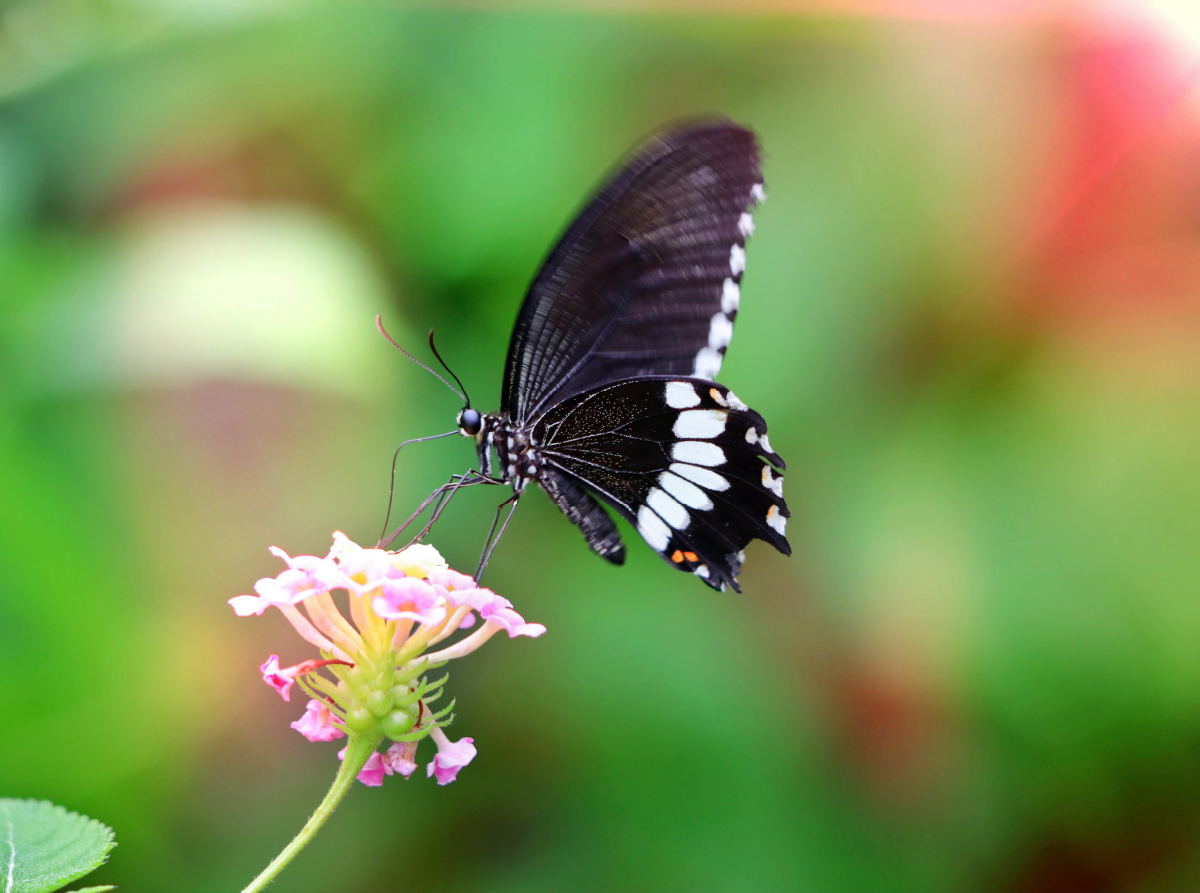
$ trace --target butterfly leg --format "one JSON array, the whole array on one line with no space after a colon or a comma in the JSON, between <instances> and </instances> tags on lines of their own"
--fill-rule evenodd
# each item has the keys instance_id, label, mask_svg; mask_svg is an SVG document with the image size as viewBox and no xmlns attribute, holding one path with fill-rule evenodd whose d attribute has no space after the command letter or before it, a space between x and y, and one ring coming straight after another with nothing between
<instances>
[{"instance_id":1,"label":"butterfly leg","mask_svg":"<svg viewBox=\"0 0 1200 893\"><path fill-rule=\"evenodd\" d=\"M444 508L448 496L454 492L465 483L469 486L476 483L483 483L500 484L501 480L488 478L472 470L464 475L453 475L448 482L435 489L418 507L405 522L400 525L391 533L381 538L375 548L385 548L389 545L434 502L439 501L434 512L440 515L440 509ZM417 539L424 535L432 525L432 521L421 533Z\"/></svg>"},{"instance_id":2,"label":"butterfly leg","mask_svg":"<svg viewBox=\"0 0 1200 893\"><path fill-rule=\"evenodd\" d=\"M409 444L418 443L449 437L459 433L457 429L442 434L412 439L403 442L397 448L392 459L388 504L380 540L381 544L386 535L393 503L396 468L398 457L401 450Z\"/></svg>"},{"instance_id":3,"label":"butterfly leg","mask_svg":"<svg viewBox=\"0 0 1200 893\"><path fill-rule=\"evenodd\" d=\"M514 513L521 495L517 493L497 506L489 534L482 552L479 565L474 576L477 583L491 558L493 552L503 535ZM505 506L511 506L510 510L497 534L496 529L502 511Z\"/></svg>"},{"instance_id":4,"label":"butterfly leg","mask_svg":"<svg viewBox=\"0 0 1200 893\"><path fill-rule=\"evenodd\" d=\"M505 483L501 480L489 477L473 469L469 469L465 474L452 476L450 482L440 488L441 493L429 520L421 530L407 545L412 545L418 542L425 536L438 520L456 493L465 486L472 486L480 484L498 485Z\"/></svg>"}]
</instances>

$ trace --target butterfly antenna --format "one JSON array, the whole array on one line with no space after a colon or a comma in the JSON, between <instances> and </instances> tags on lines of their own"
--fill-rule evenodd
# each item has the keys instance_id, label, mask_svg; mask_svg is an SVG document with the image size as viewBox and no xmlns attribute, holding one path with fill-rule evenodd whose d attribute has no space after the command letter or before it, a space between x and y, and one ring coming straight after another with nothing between
<instances>
[{"instance_id":1,"label":"butterfly antenna","mask_svg":"<svg viewBox=\"0 0 1200 893\"><path fill-rule=\"evenodd\" d=\"M465 387L454 372L448 366L438 352L434 343L434 333L432 329L429 334L429 343L432 351L439 362L454 379L462 391L466 406L470 406L469 396L467 397Z\"/></svg>"},{"instance_id":2,"label":"butterfly antenna","mask_svg":"<svg viewBox=\"0 0 1200 893\"><path fill-rule=\"evenodd\" d=\"M417 359L397 343L386 331L381 320L381 316L377 315L376 322L377 328L384 338L397 350L417 365L433 375L465 401L469 406L469 401L464 391L454 387L442 376L430 367ZM431 333L431 345L432 343L432 331Z\"/></svg>"}]
</instances>

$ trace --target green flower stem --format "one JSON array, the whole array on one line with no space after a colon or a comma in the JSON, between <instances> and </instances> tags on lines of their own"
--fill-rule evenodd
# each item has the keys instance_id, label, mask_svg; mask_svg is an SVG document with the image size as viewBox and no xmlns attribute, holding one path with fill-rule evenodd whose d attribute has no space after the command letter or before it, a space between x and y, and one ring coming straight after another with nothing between
<instances>
[{"instance_id":1,"label":"green flower stem","mask_svg":"<svg viewBox=\"0 0 1200 893\"><path fill-rule=\"evenodd\" d=\"M258 893L266 888L311 840L327 820L352 786L357 775L383 739L383 733L378 729L367 735L351 734L344 759L331 787L323 800L298 834L264 870L244 889L242 893Z\"/></svg>"}]
</instances>

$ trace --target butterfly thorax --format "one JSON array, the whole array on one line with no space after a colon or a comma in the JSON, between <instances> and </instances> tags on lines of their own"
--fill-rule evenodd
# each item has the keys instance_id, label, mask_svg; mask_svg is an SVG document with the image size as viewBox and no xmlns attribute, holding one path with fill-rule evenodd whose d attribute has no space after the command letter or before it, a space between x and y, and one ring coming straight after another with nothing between
<instances>
[{"instance_id":1,"label":"butterfly thorax","mask_svg":"<svg viewBox=\"0 0 1200 893\"><path fill-rule=\"evenodd\" d=\"M515 493L522 493L531 480L537 479L544 461L537 451L535 442L528 428L512 424L506 417L494 414L482 414L480 431L476 438L477 448L481 469L486 476L499 478L512 486ZM492 454L494 450L497 461L493 466Z\"/></svg>"}]
</instances>

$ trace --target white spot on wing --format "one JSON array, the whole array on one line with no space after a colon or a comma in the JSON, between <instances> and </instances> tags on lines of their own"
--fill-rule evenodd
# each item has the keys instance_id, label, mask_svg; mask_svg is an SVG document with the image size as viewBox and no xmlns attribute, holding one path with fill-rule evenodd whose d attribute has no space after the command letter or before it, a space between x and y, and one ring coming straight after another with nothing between
<instances>
[{"instance_id":1,"label":"white spot on wing","mask_svg":"<svg viewBox=\"0 0 1200 893\"><path fill-rule=\"evenodd\" d=\"M785 535L787 520L780 512L778 506L772 505L768 510L766 518L767 524L777 531L781 536Z\"/></svg>"},{"instance_id":2,"label":"white spot on wing","mask_svg":"<svg viewBox=\"0 0 1200 893\"><path fill-rule=\"evenodd\" d=\"M720 446L705 441L679 441L672 445L671 458L679 462L710 467L720 466L726 462L726 455Z\"/></svg>"},{"instance_id":3,"label":"white spot on wing","mask_svg":"<svg viewBox=\"0 0 1200 893\"><path fill-rule=\"evenodd\" d=\"M653 549L661 553L666 549L671 537L670 529L648 506L641 506L637 514L637 530Z\"/></svg>"},{"instance_id":4,"label":"white spot on wing","mask_svg":"<svg viewBox=\"0 0 1200 893\"><path fill-rule=\"evenodd\" d=\"M740 302L740 290L738 284L731 278L726 278L723 283L721 301L721 308L724 313L729 314L734 312L738 309Z\"/></svg>"},{"instance_id":5,"label":"white spot on wing","mask_svg":"<svg viewBox=\"0 0 1200 893\"><path fill-rule=\"evenodd\" d=\"M755 229L755 225L751 214L747 213L743 213L739 218L738 227L741 234L745 237L752 235Z\"/></svg>"},{"instance_id":6,"label":"white spot on wing","mask_svg":"<svg viewBox=\"0 0 1200 893\"><path fill-rule=\"evenodd\" d=\"M728 490L730 486L729 482L721 475L709 469L680 463L672 463L669 467L670 471L695 483L711 491L718 492Z\"/></svg>"},{"instance_id":7,"label":"white spot on wing","mask_svg":"<svg viewBox=\"0 0 1200 893\"><path fill-rule=\"evenodd\" d=\"M760 444L765 451L769 453L774 453L775 451L771 447L769 443L768 437L766 433L763 433L759 439Z\"/></svg>"},{"instance_id":8,"label":"white spot on wing","mask_svg":"<svg viewBox=\"0 0 1200 893\"><path fill-rule=\"evenodd\" d=\"M764 465L762 471L762 485L781 499L783 496L783 480L782 476L774 477L770 467Z\"/></svg>"},{"instance_id":9,"label":"white spot on wing","mask_svg":"<svg viewBox=\"0 0 1200 893\"><path fill-rule=\"evenodd\" d=\"M752 185L750 196L751 196L751 199L761 204L765 202L767 197L762 183Z\"/></svg>"},{"instance_id":10,"label":"white spot on wing","mask_svg":"<svg viewBox=\"0 0 1200 893\"><path fill-rule=\"evenodd\" d=\"M701 565L692 572L697 576L703 579L708 579L710 575L708 567L704 565Z\"/></svg>"},{"instance_id":11,"label":"white spot on wing","mask_svg":"<svg viewBox=\"0 0 1200 893\"><path fill-rule=\"evenodd\" d=\"M728 391L726 397L729 406L733 409L743 411L748 410L749 407L735 395L732 391Z\"/></svg>"},{"instance_id":12,"label":"white spot on wing","mask_svg":"<svg viewBox=\"0 0 1200 893\"><path fill-rule=\"evenodd\" d=\"M693 484L669 472L663 472L659 477L659 485L674 498L687 507L704 511L713 510L713 503L705 492Z\"/></svg>"},{"instance_id":13,"label":"white spot on wing","mask_svg":"<svg viewBox=\"0 0 1200 893\"><path fill-rule=\"evenodd\" d=\"M728 347L733 331L733 323L724 313L718 312L711 318L708 342L708 346L715 350Z\"/></svg>"},{"instance_id":14,"label":"white spot on wing","mask_svg":"<svg viewBox=\"0 0 1200 893\"><path fill-rule=\"evenodd\" d=\"M745 438L748 443L753 445L759 441L758 433L754 427L750 427L746 432Z\"/></svg>"},{"instance_id":15,"label":"white spot on wing","mask_svg":"<svg viewBox=\"0 0 1200 893\"><path fill-rule=\"evenodd\" d=\"M724 432L728 413L722 410L701 409L682 411L678 416L672 430L676 437L687 439L711 439Z\"/></svg>"},{"instance_id":16,"label":"white spot on wing","mask_svg":"<svg viewBox=\"0 0 1200 893\"><path fill-rule=\"evenodd\" d=\"M706 346L700 349L696 355L693 375L698 378L711 379L720 371L722 360L722 354L710 347Z\"/></svg>"},{"instance_id":17,"label":"white spot on wing","mask_svg":"<svg viewBox=\"0 0 1200 893\"><path fill-rule=\"evenodd\" d=\"M725 398L719 389L714 387L709 389L709 396L722 407L726 407L727 405Z\"/></svg>"},{"instance_id":18,"label":"white spot on wing","mask_svg":"<svg viewBox=\"0 0 1200 893\"><path fill-rule=\"evenodd\" d=\"M738 275L744 272L746 265L746 258L744 249L741 245L734 244L731 249L730 258L730 268L733 275Z\"/></svg>"},{"instance_id":19,"label":"white spot on wing","mask_svg":"<svg viewBox=\"0 0 1200 893\"><path fill-rule=\"evenodd\" d=\"M690 521L690 515L682 505L665 492L657 488L652 488L647 495L646 504L673 528L680 530L686 529Z\"/></svg>"},{"instance_id":20,"label":"white spot on wing","mask_svg":"<svg viewBox=\"0 0 1200 893\"><path fill-rule=\"evenodd\" d=\"M673 381L667 383L665 389L665 399L669 407L677 409L683 409L699 405L701 400L692 384L685 382Z\"/></svg>"}]
</instances>

